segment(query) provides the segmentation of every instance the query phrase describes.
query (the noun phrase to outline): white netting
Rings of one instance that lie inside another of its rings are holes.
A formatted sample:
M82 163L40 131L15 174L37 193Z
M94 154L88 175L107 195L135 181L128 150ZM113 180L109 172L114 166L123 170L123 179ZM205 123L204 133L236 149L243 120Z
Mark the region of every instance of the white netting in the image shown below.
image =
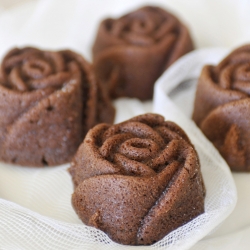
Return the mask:
M76 215L71 206L71 195L73 188L70 177L67 172L68 164L52 168L36 169L0 164L0 211L0 241L2 249L66 249L153 249L187 249L207 234L229 215L236 203L236 189L230 172L225 162L211 144L206 139L192 121L187 118L167 95L169 93L179 105L185 105L187 110L191 110L193 91L179 99L176 94L186 87L182 82L198 76L201 66L205 63L216 62L224 55L224 51L218 50L195 51L180 60L167 71L158 81L155 87L155 92L153 104L153 111L162 114L167 118L177 122L187 133L197 149L200 158L202 171L207 192L205 202L205 213L169 234L165 238L153 245L140 247L119 245L113 242L102 232L96 229L83 225ZM117 109L116 123L120 121L151 110L151 103L142 103L135 99L121 99L115 102Z

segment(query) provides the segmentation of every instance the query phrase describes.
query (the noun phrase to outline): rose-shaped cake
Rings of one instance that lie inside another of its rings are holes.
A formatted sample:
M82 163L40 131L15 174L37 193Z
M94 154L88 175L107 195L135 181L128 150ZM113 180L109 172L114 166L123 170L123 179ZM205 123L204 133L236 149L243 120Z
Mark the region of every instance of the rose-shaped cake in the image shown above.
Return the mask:
M109 18L103 21L100 25L93 48L94 70L101 83L107 87L112 98L123 97L121 96L136 97L143 100L152 98L154 84L158 77L175 61L180 57L193 49L193 44L187 28L174 16L168 12L160 8L156 7L147 6L124 16L118 19L113 19Z
M102 230L108 234L111 239L122 244L139 245L151 244L161 239L168 233L204 212L204 200L205 192L198 159L196 152L184 131L173 122L165 121L162 116L154 114L145 114L115 125L99 124L89 131L83 143L80 147L69 170L72 176L75 187L75 191L72 197L72 203L76 212L84 223Z
M250 98L250 45L246 45L235 50L230 54L216 66L207 65L203 69L200 76L197 88L196 97L194 106L193 119L207 137L216 147L227 162L232 170L237 171L250 171Z
M114 110L106 94L101 90L96 81L91 66L80 55L68 50L55 52L49 51L42 51L38 49L29 47L21 49L15 48L8 53L3 59L0 70L0 160L8 162L28 166L58 165L70 161L87 132L91 127L100 122L112 122L114 115Z

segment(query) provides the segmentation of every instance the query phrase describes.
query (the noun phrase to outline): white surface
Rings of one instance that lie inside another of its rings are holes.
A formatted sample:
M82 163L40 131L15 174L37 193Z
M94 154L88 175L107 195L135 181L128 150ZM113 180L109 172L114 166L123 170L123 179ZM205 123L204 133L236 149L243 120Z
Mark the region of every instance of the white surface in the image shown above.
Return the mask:
M16 7L17 5L22 4L26 2L37 1L35 0L0 0L0 6L5 9Z
M100 19L109 15L118 16L128 11L150 2L155 5L161 5L172 10L187 22L192 32L197 47L215 46L234 47L246 41L250 41L250 2L246 0L237 1L233 0L154 0L149 1L139 0L104 0L100 1L74 0L69 1L61 0L41 0L36 2L28 3L13 9L4 10L0 8L0 58L13 46L35 45L43 48L58 49L68 47L82 53L86 58L91 59L90 48ZM0 217L11 221L12 216L18 216L11 226L1 223L0 243L5 242L5 249L38 249L43 244L47 244L53 249L61 249L58 244L65 242L66 233L73 241L70 249L78 249L85 239L81 230L85 232L82 225L74 225L66 223L80 223L73 211L67 198L72 191L72 186L66 170L67 166L53 169L38 170L14 167L8 167L3 164L0 168L0 190L0 197L13 201L19 204L47 217L42 217L35 213L8 202L1 200ZM199 242L193 249L237 249L249 249L250 241L248 237L250 221L248 210L250 203L247 193L249 189L249 174L239 174L234 176L239 194L239 201L234 212L217 230L205 239ZM119 109L117 119L119 121L150 110L150 103L143 104L136 100L120 100L115 103ZM205 52L190 71L192 77L197 77L198 69L205 60L217 61L222 54L217 55L217 52ZM181 124L192 138L196 137L192 131L196 131L203 142L207 145L206 150L212 147L196 129L191 129L190 121L178 111L174 116L178 119L183 118ZM172 104L168 105L159 101L163 93L162 91L155 100L159 102L159 111L170 118ZM182 91L177 90L171 97L178 106L183 98ZM190 112L191 104L187 102L181 107L185 107L184 112ZM40 235L45 227L48 232L46 240ZM204 151L203 147L197 139L196 142L200 151ZM35 242L37 248L29 248L27 244ZM22 227L20 223L23 219L29 227ZM53 178L58 178L62 181L57 185ZM191 100L194 92L189 89L190 98L186 98ZM38 227L38 217L44 222ZM28 239L24 238L24 233L30 234ZM54 221L48 217L58 219L63 222ZM53 237L56 236L59 241L55 242ZM218 154L212 149L217 159ZM89 234L94 236L96 231ZM93 249L89 245L86 249ZM226 176L230 179L228 171ZM200 238L203 231L196 239ZM223 166L224 162L219 161ZM230 212L230 208L225 215ZM23 177L26 181L22 181Z

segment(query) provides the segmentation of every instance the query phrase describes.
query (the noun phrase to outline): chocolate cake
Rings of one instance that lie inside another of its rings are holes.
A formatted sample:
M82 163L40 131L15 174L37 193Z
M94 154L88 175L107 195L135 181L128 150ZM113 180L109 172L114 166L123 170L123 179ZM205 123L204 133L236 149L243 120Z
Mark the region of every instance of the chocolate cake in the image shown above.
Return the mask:
M194 107L193 118L196 123L207 137L214 145L225 159L233 171L250 171L250 97L250 45L246 45L235 50L230 54L216 66L206 65L202 71L198 83Z
M22 49L16 48L11 50L3 59L0 70L0 160L11 163L28 166L33 166L56 165L69 162L72 158L87 132L94 125L101 122L112 122L114 117L114 110L107 95L104 90L102 91L93 74L93 71L90 65L83 57L78 54L68 50L55 52L49 51L43 51L35 48L27 47Z
M125 96L138 98L142 100L151 99L153 94L153 86L158 77L175 61L180 57L193 49L193 44L187 28L176 17L165 10L157 7L147 6L116 19L108 18L101 22L93 48L94 71L101 83L108 88L111 97L116 98Z
M154 114L145 114L115 125L99 124L89 131L75 156L69 171L72 176L75 188L72 198L72 204L77 214L85 224L95 227L107 233L109 237L118 243L132 245L147 245L156 242L172 231L196 217L204 212L204 204L205 190L197 154L184 131L173 122L165 121L162 116Z

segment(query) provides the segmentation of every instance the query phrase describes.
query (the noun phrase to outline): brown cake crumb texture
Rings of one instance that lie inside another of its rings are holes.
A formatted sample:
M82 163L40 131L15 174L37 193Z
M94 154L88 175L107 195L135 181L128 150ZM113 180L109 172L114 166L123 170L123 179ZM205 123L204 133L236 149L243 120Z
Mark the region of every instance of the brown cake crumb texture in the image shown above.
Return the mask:
M99 122L112 122L114 117L114 110L106 94L101 91L93 74L91 66L80 55L68 50L55 52L49 51L43 51L35 48L27 47L22 49L16 48L11 50L3 59L0 70L0 159L3 161L28 166L33 166L56 165L68 162L71 160L81 142L89 129Z
M183 55L189 52L194 48L188 29L173 15L163 9L157 7L147 6L116 19L108 18L101 22L93 48L94 70L101 84L107 87L112 98L116 98L125 96L138 98L142 100L151 99L153 94L153 86L158 77L175 61Z
M206 65L202 71L198 83L194 107L193 118L196 123L207 137L214 145L225 159L233 171L250 171L250 101L249 97L250 93L250 45L245 45L235 50L230 54L216 66Z
M154 114L145 114L115 125L99 124L89 131L78 151L69 170L72 176L75 187L75 191L72 197L72 203L76 212L84 223L102 230L107 233L110 238L118 243L132 245L147 245L156 242L175 229L188 222L204 212L204 203L205 191L197 154L184 131L173 122L165 121L162 116Z

